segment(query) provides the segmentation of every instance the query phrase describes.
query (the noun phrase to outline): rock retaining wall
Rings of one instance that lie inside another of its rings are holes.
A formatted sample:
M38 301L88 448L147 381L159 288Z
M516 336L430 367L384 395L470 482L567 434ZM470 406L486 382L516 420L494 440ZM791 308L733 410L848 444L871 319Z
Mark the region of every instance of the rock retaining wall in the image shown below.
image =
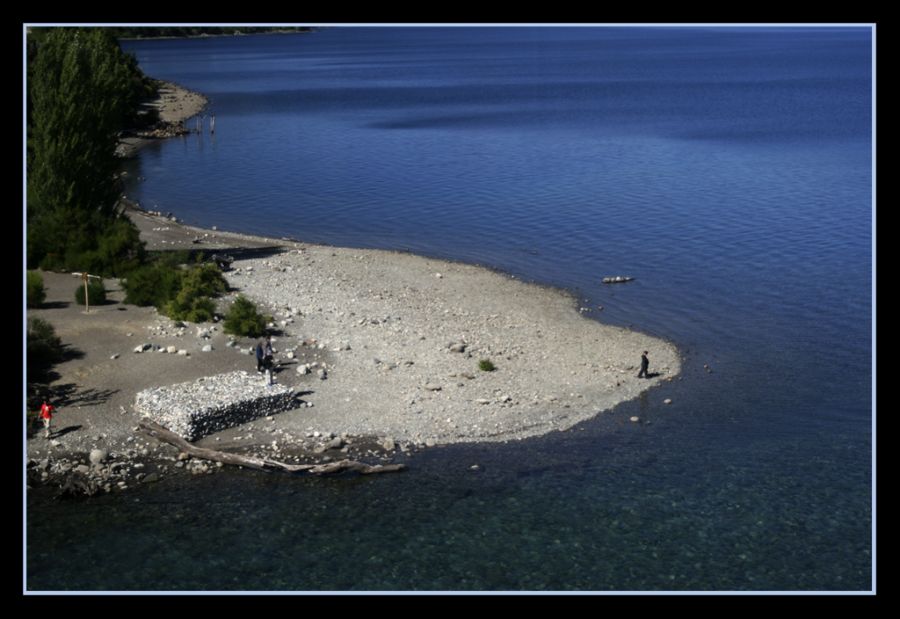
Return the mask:
M259 417L285 411L295 407L293 388L278 384L267 386L264 377L241 371L202 378L192 381L164 387L151 388L137 393L135 407L137 412L148 417L186 439L192 441L222 430L250 421Z

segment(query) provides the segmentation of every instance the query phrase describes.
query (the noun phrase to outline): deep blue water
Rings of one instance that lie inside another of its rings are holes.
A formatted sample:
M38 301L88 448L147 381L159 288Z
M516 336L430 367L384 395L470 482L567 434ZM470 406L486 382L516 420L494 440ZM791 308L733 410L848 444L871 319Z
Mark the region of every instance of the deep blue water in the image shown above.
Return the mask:
M244 473L166 482L128 495L96 499L78 507L31 502L54 523L47 529L31 518L26 574L31 589L366 590L869 590L872 586L872 365L871 280L872 196L871 35L863 28L331 28L311 34L125 43L147 73L207 94L217 130L148 147L132 165L130 196L195 224L345 246L399 249L497 267L523 278L576 291L599 319L671 339L684 354L684 378L568 432L514 444L441 448L412 458L410 472L378 479L302 480ZM638 278L627 286L603 287L601 277L620 273ZM633 413L653 423L636 427L626 421Z

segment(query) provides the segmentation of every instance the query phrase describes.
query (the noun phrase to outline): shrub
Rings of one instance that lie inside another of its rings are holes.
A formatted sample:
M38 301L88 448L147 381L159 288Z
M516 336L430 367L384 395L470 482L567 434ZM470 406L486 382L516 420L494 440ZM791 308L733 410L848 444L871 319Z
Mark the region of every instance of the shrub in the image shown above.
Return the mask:
M204 264L190 268L182 281L181 292L187 291L190 296L206 296L211 297L218 296L227 291L227 283L217 266L212 264Z
M97 305L106 301L106 291L102 281L93 278L89 280L87 287L88 300L90 305ZM85 305L85 288L83 282L75 289L75 299L77 304Z
M227 284L217 266L210 264L193 267L183 273L179 290L173 299L165 304L161 311L171 318L178 320L185 320L193 322L204 322L212 320L215 312L215 305L210 297L216 297L227 290Z
M219 296L228 289L227 283L217 266L212 264L203 264L184 269L180 263L189 260L189 254L185 252L178 252L158 257L154 262L131 271L122 284L126 293L125 302L143 306L153 305L162 313L176 320L186 320L192 322L206 322L213 319L215 311L215 304L211 298Z
M479 369L486 372L490 372L495 370L496 368L493 363L489 360L482 359L484 360L480 360L478 365Z
M186 289L182 289L174 300L170 301L160 310L166 315L174 320L194 322L207 322L213 319L215 311L215 304L209 297L192 295L190 291Z
M239 295L229 310L225 317L224 324L224 329L226 333L242 336L257 337L262 336L265 332L266 324L271 318L260 314L254 304L242 295Z
M27 343L26 347L28 382L38 381L52 365L63 360L63 347L60 339L55 333L53 326L45 320L37 318L29 318L27 324Z
M176 297L181 288L184 272L176 265L171 265L161 260L138 268L130 272L122 283L124 289L126 293L125 302L140 306L153 306L160 308Z
M27 308L36 308L42 305L46 297L46 292L44 286L42 275L35 271L27 271Z

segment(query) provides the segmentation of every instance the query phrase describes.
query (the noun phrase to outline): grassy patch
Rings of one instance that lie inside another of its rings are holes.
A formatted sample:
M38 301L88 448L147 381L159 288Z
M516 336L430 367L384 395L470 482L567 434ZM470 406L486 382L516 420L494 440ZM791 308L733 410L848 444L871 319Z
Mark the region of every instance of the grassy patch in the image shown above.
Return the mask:
M490 372L495 371L496 367L491 361L486 359L479 360L478 366L481 371Z

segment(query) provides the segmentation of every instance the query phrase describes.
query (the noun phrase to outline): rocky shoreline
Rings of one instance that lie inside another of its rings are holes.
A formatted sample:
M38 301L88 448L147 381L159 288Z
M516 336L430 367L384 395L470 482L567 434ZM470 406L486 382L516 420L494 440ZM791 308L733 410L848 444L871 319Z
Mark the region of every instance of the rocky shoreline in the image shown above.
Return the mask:
M159 89L159 95L156 100L149 102L146 106L157 110L159 114L159 122L154 126L144 130L132 132L122 137L116 151L117 155L122 158L130 158L136 156L139 149L156 140L186 135L191 131L184 126L186 120L202 112L209 102L204 95L191 91L171 82L162 82Z
M297 394L297 407L218 431L195 441L198 446L295 463L326 462L347 457L374 464L408 458L420 450L448 443L519 440L552 432L562 432L679 375L681 359L672 343L583 317L574 297L560 290L529 284L490 269L396 252L320 246L184 226L173 217L129 207L127 211L150 250L186 249L229 253L236 259L225 275L231 290L219 303L220 315L242 293L275 318L270 327L277 358L276 381ZM27 313L49 321L73 355L55 368L58 377L49 388L56 409L55 436L47 441L32 427L25 453L28 484L60 487L60 496L80 496L124 490L174 474L214 474L222 467L192 458L140 431L136 399L139 392L243 370L260 383L266 379L255 373L254 340L227 336L218 323L185 326L158 314L154 308L127 306L118 280L105 280L109 301L87 313L70 301L77 283L70 274L44 273L47 297L44 307ZM161 117L175 123L201 111L207 100L173 85L173 92L161 93ZM650 350L651 378L637 378L639 357Z
M535 286L486 269L392 252L315 246L186 227L162 216L130 212L151 249L188 247L210 251L227 249L237 255L232 269L225 274L232 291L219 302L220 314L241 293L275 318L271 326L278 365L274 379L299 395L295 408L213 433L195 442L199 446L293 463L319 463L347 457L370 463L392 462L437 445L459 442L510 441L568 429L662 382L673 380L681 370L679 356L672 344L638 333L604 325L580 315L575 298L557 290ZM255 373L254 340L226 336L218 323L188 325L171 321L151 308L126 306L117 281L105 280L111 301L86 313L66 300L77 283L71 275L46 273L48 308L28 312L52 322L62 340L85 355L58 365L57 392L68 386L72 394L58 401L57 436L48 441L36 433L27 443L28 483L58 486L62 495L120 491L173 474L213 474L221 468L192 458L139 432L136 399L139 392L242 369L261 384L266 378ZM650 350L652 379L636 378L641 350ZM492 360L494 371L480 370L481 360Z

